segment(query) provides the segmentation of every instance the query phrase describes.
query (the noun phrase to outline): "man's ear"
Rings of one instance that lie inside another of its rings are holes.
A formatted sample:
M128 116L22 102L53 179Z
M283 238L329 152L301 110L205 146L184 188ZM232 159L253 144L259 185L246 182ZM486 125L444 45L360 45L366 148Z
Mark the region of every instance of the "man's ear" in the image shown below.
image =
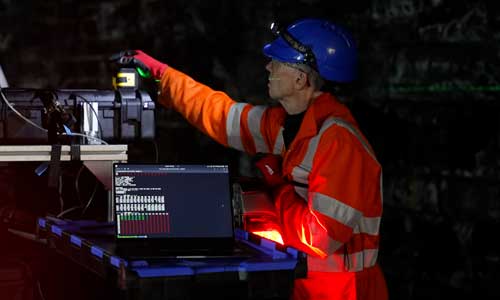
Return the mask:
M299 71L298 70L295 82L297 89L301 89L308 86L308 77L306 73Z

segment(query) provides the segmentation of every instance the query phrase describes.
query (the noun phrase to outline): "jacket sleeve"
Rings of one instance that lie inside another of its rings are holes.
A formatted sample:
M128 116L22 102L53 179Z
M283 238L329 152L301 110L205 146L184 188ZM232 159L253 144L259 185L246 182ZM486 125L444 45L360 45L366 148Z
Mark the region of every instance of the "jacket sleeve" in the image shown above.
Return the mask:
M283 232L285 242L309 254L321 257L329 256L350 240L355 233L359 233L360 224L367 215L379 215L381 211L380 179L381 170L378 164L360 145L350 133L341 128L325 131L318 144L309 177L308 188L303 199L296 191L297 187L290 185L283 187L276 197L276 205ZM368 231L373 229L362 229Z
M273 119L269 117L273 109L269 109L265 106L255 106L245 103L235 101L223 92L214 90L196 81L181 72L169 67L164 73L160 82L160 90L159 103L166 107L172 107L184 116L188 122L221 144L252 154L257 152L270 153L278 146L278 151L283 150L276 144L279 128L278 122L271 122L276 125L263 125Z

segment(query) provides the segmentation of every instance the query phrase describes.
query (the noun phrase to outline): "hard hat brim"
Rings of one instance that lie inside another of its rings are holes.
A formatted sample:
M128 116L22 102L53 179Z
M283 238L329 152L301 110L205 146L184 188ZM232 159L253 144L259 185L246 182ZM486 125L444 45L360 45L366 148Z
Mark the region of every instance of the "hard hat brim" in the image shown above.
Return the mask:
M266 44L263 48L263 54L270 58L278 60L283 62L296 63L303 63L304 59L304 55L299 52L291 47L282 37L277 37L272 43Z

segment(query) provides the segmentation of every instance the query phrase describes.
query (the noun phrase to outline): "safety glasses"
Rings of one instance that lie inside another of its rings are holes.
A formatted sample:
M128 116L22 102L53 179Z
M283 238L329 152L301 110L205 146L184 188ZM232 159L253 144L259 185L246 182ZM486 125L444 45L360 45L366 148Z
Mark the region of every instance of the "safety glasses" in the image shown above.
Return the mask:
M282 67L286 66L294 69L304 73L308 75L310 74L312 70L311 67L305 64L296 64L287 62L283 62L275 59L272 59L271 62L271 67L273 70L277 70Z

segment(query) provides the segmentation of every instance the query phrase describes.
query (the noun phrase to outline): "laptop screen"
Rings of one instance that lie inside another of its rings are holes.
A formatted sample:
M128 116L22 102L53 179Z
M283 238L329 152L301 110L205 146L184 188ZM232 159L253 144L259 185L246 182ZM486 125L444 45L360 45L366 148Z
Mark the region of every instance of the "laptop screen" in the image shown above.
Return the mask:
M227 165L178 165L115 163L113 173L113 192L116 224L117 229L116 234L117 239L156 239L172 238L176 239L205 238L233 238L233 222L229 170Z

